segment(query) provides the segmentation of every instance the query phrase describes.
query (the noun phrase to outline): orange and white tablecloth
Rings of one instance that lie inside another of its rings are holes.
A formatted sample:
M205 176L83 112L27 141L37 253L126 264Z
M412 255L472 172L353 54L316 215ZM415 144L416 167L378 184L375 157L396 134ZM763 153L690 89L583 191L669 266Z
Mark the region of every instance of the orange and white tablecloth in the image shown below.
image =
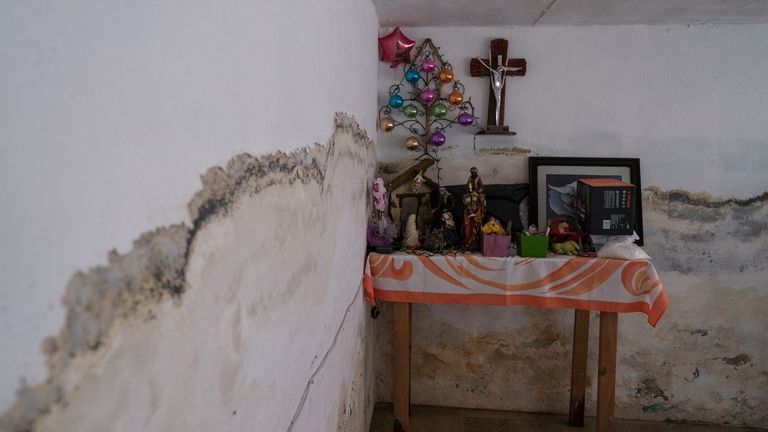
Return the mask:
M467 254L426 256L401 253L388 255L372 253L367 259L363 283L366 299L372 305L377 300L395 302L489 305L513 306L518 305L545 308L567 308L611 312L644 312L650 325L655 326L669 304L657 272L650 261L573 257L524 258L520 257L493 258Z

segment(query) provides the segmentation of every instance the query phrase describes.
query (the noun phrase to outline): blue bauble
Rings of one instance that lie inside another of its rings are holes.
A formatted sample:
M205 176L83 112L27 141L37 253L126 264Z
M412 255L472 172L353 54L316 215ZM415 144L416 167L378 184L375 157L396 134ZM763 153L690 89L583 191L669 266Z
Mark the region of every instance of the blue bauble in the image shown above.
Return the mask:
M413 68L411 68L405 72L405 79L408 83L414 84L419 81L420 77L420 74L417 69Z
M398 94L394 94L389 97L389 99L388 104L393 108L399 108L403 105L404 101L404 99Z

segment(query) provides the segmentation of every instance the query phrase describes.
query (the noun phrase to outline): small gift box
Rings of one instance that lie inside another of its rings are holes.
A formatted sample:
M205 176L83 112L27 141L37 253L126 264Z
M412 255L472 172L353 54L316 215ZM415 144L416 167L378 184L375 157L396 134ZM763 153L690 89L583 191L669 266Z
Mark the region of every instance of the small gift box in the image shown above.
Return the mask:
M525 235L520 232L517 236L517 246L518 254L522 257L546 257L548 250L548 235Z
M509 253L509 249L511 241L511 235L483 234L482 239L482 252L483 256L492 257L507 257Z

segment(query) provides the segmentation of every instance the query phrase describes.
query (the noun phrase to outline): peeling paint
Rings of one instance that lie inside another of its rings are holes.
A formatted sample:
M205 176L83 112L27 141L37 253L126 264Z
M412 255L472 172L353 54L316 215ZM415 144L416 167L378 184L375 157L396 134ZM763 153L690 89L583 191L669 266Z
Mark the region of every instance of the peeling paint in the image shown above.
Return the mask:
M663 404L659 403L655 403L650 405L644 406L642 407L642 411L646 413L654 413L658 412L663 409Z
M497 155L514 156L527 155L533 152L529 149L515 146L510 148L496 148L482 149L478 150L479 154Z
M260 157L244 154L233 157L225 167L212 167L201 176L203 187L190 201L188 207L193 227L181 224L160 228L141 235L128 253L121 254L114 250L109 253L108 264L74 274L62 299L67 311L66 324L57 337L47 339L43 345L50 377L41 385L20 388L16 402L0 419L0 431L31 431L39 420L54 409L58 412L66 411L69 394L78 388L78 376L85 376L89 370L75 364L94 353L109 357L108 350L116 350L112 337L123 323L136 323L156 319L167 299L180 308L189 284L187 276L188 266L200 232L211 223L230 214L237 208L244 197L251 197L272 186L315 183L327 191L337 185L326 181L329 160L348 159L363 172L374 169L373 143L350 115L337 112L334 122L334 132L327 145L318 145L288 153L281 152ZM236 383L238 365L231 365L236 369L222 370L222 400L227 400ZM232 348L237 352L242 347L241 322L243 318L238 312L233 318L230 332ZM364 186L355 185L353 205L365 206L365 179L349 179ZM362 147L355 149L334 146L336 137L344 135ZM318 265L307 260L297 271L306 273ZM293 283L295 289L304 282L299 274ZM251 318L258 311L247 308L247 316ZM360 397L352 394L346 399ZM156 385L152 393L158 395ZM231 410L233 417L238 410Z
M645 188L645 191L655 194L658 199L673 202L677 202L693 206L712 208L719 208L731 206L737 206L744 207L759 203L763 203L768 202L768 191L753 197L745 199L732 198L726 199L719 199L706 192L695 192L680 190L663 191L657 186L650 186Z
M167 297L177 299L184 290L184 272L186 248L189 231L185 225L181 224L154 230L142 235L134 242L132 250L123 255L112 249L108 256L109 266L98 266L86 271L79 271L71 278L62 301L67 310L65 325L57 337L47 338L42 344L50 375L47 381L32 388L24 388L19 391L16 403L0 418L0 430L18 431L31 430L35 418L48 412L51 406L62 401L65 375L75 358L103 347L117 321L129 317L137 319L151 319L154 313L152 305Z
M695 329L697 330L693 330L689 331L691 335L706 336L708 335L708 331L701 329Z
M692 383L697 380L700 376L700 372L697 366L694 370L690 379L689 378L685 378L686 381Z
M666 396L663 390L659 387L658 383L655 378L646 378L641 381L640 386L636 389L637 395L642 397L659 398L663 399L665 401L669 401L669 397Z
M734 357L728 358L724 357L719 359L724 363L728 365L737 367L745 365L751 361L751 357L747 354L742 353Z
M652 257L657 258L661 270L675 270L687 274L702 272L711 274L736 271L740 273L765 269L768 264L768 248L760 247L768 242L768 207L765 194L746 200L717 200L706 194L686 194L680 191L673 195L653 187L645 189L644 218L648 222L645 235L658 240L648 245Z

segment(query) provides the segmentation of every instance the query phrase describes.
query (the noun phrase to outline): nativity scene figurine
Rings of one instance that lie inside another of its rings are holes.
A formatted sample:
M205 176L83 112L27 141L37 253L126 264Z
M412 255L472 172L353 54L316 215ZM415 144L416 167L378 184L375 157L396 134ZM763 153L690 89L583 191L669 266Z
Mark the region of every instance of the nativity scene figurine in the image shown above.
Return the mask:
M463 197L464 213L464 248L467 250L477 250L479 247L479 234L483 222L485 207L485 196L483 193L483 184L476 167L470 168L470 176L467 181L466 193Z

